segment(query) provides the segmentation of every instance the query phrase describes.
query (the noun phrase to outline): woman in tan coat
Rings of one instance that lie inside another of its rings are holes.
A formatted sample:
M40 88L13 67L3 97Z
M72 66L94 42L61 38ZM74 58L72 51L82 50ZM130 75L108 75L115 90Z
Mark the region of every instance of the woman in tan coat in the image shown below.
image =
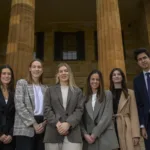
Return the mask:
M134 94L133 90L127 89L125 78L125 76L123 72L120 68L115 68L111 71L110 76L110 89L113 95L113 104L114 116L115 128L119 143L120 149L121 150L139 150L140 148L139 142L140 140L140 129L138 117L137 108Z

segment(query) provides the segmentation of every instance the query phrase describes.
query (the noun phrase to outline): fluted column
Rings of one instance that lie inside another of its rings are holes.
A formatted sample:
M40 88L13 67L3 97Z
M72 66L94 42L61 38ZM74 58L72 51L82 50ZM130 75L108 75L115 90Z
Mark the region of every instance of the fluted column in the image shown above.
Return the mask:
M18 79L22 77L26 77L28 64L33 58L34 38L34 30L35 10L35 0L12 0L11 9L10 21L9 26L9 31L7 48L6 63L11 65L14 71L16 79Z
M96 3L97 9L97 22L98 42L98 66L99 68L102 72L104 77L105 87L108 88L109 86L109 75L111 70L115 67L119 67L125 71L124 52L123 54L122 36L121 29L120 16L119 11L118 0L97 0L97 5Z
M150 46L150 1L148 0L143 0L144 4L145 15L146 21L147 32L148 38L149 48Z

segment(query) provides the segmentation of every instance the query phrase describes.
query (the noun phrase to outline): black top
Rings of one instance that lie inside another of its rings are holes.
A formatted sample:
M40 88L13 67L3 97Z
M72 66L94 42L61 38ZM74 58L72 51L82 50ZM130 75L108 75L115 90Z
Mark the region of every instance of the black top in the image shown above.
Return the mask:
M118 105L119 103L122 90L123 89L115 89L113 92L113 106L114 114L117 114L118 109Z
M5 99L1 90L0 88L0 135L3 134L12 135L13 133L14 118L15 114L14 98L14 94L13 92L9 92L9 96L7 104L5 100Z

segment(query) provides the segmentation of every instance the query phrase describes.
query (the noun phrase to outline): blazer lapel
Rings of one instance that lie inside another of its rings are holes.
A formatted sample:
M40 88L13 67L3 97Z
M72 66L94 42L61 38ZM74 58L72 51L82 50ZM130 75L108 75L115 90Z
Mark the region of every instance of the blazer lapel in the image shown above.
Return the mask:
M94 118L93 119L95 120L99 112L101 105L101 103L97 100L96 99L94 110L94 117L93 115Z
M148 91L146 85L144 76L143 71L140 76L141 79L141 83L140 84L143 90L142 90L147 98L149 99Z
M70 101L70 100L73 96L73 94L70 88L68 90L67 103L66 109L68 105Z
M62 107L65 108L63 106L62 93L61 92L60 85L56 85L56 95L58 95L58 98Z
M30 83L27 87L28 93L31 100L31 102L34 110L35 107L34 96L34 94L33 85L31 84Z
M91 97L85 105L87 111L92 120L94 120L94 114L91 101Z
M47 87L46 89L46 86L42 85L41 85L41 89L44 97Z
M123 92L122 91L120 98L120 100L118 106L118 113L121 112L121 111L124 107L128 101L129 97L128 95L128 98L125 98L125 96Z

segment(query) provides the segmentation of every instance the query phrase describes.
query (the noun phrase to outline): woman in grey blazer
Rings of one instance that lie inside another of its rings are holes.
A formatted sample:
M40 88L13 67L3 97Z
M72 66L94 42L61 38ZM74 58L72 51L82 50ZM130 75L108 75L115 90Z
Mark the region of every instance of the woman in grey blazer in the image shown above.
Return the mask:
M76 86L71 69L66 63L61 63L58 67L56 77L56 85L54 86L49 87L47 91L46 92L44 102L44 116L47 120L47 124L45 134L44 140L45 144L45 149L48 150L82 150L82 140L80 128L80 121L82 117L83 111L83 101L82 91Z
M81 126L84 139L83 148L85 150L108 150L117 149L118 147L118 143L113 124L112 117L113 113L112 106L112 95L110 91L104 91L104 87L103 78L101 72L97 70L93 70L89 75L87 81L87 88L86 97L85 110L83 116L82 124Z
M15 96L15 105L16 111L15 115L14 132L14 136L16 136L16 150L44 150L43 138L44 136L44 130L46 123L47 122L43 120L43 103L44 99L43 95L45 94L46 88L42 83L43 66L40 60L34 60L30 63L29 68L29 72L27 80L23 79L22 79L17 82Z

